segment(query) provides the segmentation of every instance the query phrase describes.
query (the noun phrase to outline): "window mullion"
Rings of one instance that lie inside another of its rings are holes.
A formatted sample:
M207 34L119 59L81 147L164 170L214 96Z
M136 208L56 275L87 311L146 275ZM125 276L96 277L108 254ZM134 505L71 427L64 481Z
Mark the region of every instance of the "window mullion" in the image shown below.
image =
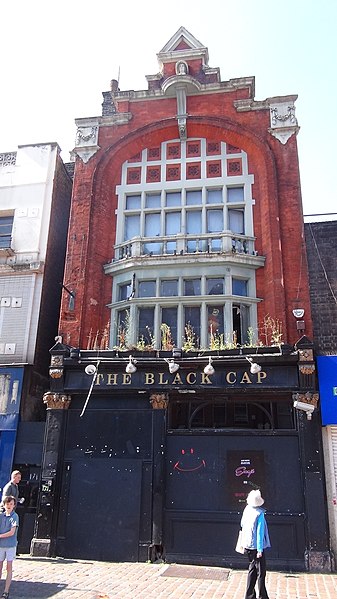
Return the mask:
M200 339L200 346L203 347L207 347L208 345L208 340L207 321L208 323L207 316L207 308L206 303L204 300L201 304L201 313L200 320L201 324Z
M160 347L161 343L160 319L161 313L161 306L157 303L156 302L154 313L154 334L155 342L157 347Z

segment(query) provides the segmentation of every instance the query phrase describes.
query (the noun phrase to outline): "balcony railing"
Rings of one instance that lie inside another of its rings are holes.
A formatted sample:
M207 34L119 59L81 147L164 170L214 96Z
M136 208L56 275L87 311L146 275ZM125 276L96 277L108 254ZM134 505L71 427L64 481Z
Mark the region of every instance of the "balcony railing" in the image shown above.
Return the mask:
M17 164L16 163L16 159L17 153L15 152L8 152L4 153L0 153L0 167L6 167Z
M115 246L115 256L114 261L122 260L127 258L145 256L159 256L191 254L222 254L220 253L244 254L254 256L258 255L254 247L254 242L255 238L241 235L235 235L231 232L226 232L221 234L207 234L195 236L189 235L180 236L178 235L173 239L172 237L134 238L131 240Z

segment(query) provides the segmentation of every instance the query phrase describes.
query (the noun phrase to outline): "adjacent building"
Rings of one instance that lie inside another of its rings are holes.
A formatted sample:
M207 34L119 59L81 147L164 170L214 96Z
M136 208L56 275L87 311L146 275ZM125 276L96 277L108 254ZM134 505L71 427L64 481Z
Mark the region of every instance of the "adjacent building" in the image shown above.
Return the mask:
M296 95L255 100L254 77L221 80L219 69L209 66L208 49L182 26L158 53L159 71L147 77L147 90L120 90L116 80L103 95L102 116L77 120L74 181L58 341L51 349L50 391L44 395L47 412L39 512L31 551L35 555L58 555L88 559L137 561L163 557L168 561L240 566L243 558L233 552L241 515L248 490L259 487L265 497L273 545L268 562L275 568L331 570L316 379L296 137L299 129L295 112ZM95 514L95 527L84 525Z
M315 350L317 357L322 421L328 510L329 515L331 548L335 556L337 551L337 266L337 220L330 221L305 223L305 230L309 268L310 291L313 317Z
M0 467L0 488L8 481L12 468L20 468L23 475L19 493L26 499L24 505L18 508L21 517L20 536L20 551L29 550L34 525L39 485L45 416L40 396L49 388L48 376L49 348L55 342L60 304L72 182L60 157L59 147L54 143L19 146L18 151L0 154Z

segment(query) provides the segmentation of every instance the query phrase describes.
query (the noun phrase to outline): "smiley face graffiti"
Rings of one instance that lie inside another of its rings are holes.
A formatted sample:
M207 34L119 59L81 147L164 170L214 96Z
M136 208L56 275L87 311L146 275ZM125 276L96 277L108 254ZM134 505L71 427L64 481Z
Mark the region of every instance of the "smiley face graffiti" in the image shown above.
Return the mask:
M181 452L182 457L174 464L173 469L181 472L194 472L206 467L206 463L205 460L195 455L193 447L188 450L182 449Z

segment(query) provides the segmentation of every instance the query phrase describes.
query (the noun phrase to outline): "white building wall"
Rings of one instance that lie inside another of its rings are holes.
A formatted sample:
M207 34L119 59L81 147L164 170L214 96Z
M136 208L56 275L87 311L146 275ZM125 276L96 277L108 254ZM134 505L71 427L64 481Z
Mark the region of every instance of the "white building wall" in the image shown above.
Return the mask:
M0 167L0 215L13 214L13 222L11 252L0 251L0 364L33 363L34 357L43 278L43 269L46 256L54 177L58 148L57 144L39 144L18 147L15 164L11 163Z
M36 257L43 261L45 256L52 195L53 181L57 152L57 147L55 144L24 146L18 149L15 165L0 167L0 211L14 211L12 245L17 260L11 259L6 262L12 265L14 261L22 262L30 262L33 254L33 261Z
M337 559L337 426L324 426L322 430L323 447L325 466L326 486L328 511L331 549L335 556L335 563Z

